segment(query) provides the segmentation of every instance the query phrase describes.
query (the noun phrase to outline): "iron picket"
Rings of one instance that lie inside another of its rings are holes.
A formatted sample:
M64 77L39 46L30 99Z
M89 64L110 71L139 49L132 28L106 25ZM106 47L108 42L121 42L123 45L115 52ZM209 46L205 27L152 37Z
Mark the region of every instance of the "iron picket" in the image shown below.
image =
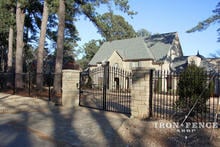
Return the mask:
M179 98L178 93L178 81L180 77L180 73L175 73L166 71L162 71L160 70L158 71L153 71L152 81L152 85L151 87L153 88L152 93L152 117L155 118L166 119L170 119L174 116L173 115L181 111L180 110L177 106L176 108L176 102ZM193 78L199 78L196 76L201 76L206 77L207 83L213 82L214 84L214 88L218 88L214 91L218 91L214 95L210 95L210 97L207 101L203 111L196 109L195 113L195 121L213 122L215 117L216 121L220 121L220 118L218 113L216 116L217 111L219 95L219 88L220 84L219 82L220 76L219 78L219 73L207 72L203 75L197 74L191 75L195 77ZM188 88L192 87L194 85L190 85ZM213 74L215 74L215 75L213 79ZM211 86L209 83L209 88Z
M80 75L80 91L84 91L79 95L80 106L82 106L99 109L101 110L117 112L123 113L130 114L130 104L131 100L130 87L126 87L126 85L131 85L131 72L115 67L112 67L108 65L104 65L106 66L101 66L88 71L83 71ZM82 93L87 93L90 92L90 94L88 95ZM91 83L87 83L89 78ZM127 83L125 81L126 78L128 78ZM89 86L89 87L85 85L95 85L93 86ZM98 91L97 87L99 87Z

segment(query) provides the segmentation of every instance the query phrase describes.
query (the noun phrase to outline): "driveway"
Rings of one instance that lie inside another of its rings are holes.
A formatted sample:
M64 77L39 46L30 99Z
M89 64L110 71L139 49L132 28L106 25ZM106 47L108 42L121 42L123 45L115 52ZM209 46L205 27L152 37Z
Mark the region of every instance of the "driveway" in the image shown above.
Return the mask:
M117 113L98 111L100 110L89 109L81 107L72 108L56 107L53 104L39 99L6 94L0 93L0 120L1 124L0 129L1 129L0 138L4 142L0 142L0 146L13 146L14 143L19 143L23 146L32 146L32 141L34 146L34 144L39 141L39 146L41 142L50 145L56 144L60 145L60 144L68 146L112 146L116 144L121 145L126 144L120 137L117 131L125 120L127 120L129 117L123 114ZM11 136L8 134L13 134Z
M68 146L103 147L109 146L118 147L138 146L161 147L178 146L183 145L188 146L187 141L183 142L179 142L181 137L177 133L175 129L169 128L155 128L155 124L170 122L165 120L141 120L135 119L120 113L107 112L81 107L71 108L59 107L55 107L54 104L39 99L6 94L0 93L0 147L7 147L20 146L24 147L37 146L63 146L70 147ZM220 146L220 133L219 129L215 129L212 134L212 130L202 130L196 135L198 140L194 146ZM210 136L214 136L210 142Z

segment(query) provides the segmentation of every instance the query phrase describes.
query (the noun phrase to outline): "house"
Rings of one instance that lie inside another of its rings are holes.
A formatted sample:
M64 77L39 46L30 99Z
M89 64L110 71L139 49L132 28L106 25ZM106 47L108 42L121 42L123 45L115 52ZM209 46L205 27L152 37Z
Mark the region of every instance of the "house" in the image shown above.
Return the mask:
M211 64L201 55L200 55L198 51L197 55L185 56L180 56L173 59L169 67L170 67L169 72L158 72L157 75L157 80L155 85L157 85L154 87L157 87L157 91L165 92L171 90L177 90L178 79L181 72L185 70L190 64L194 64L199 67L201 67L209 71L211 71L213 68L212 64ZM158 86L158 85L162 85L163 86ZM162 83L164 84L161 84Z
M103 44L89 63L89 68L92 74L92 69L96 69L102 65L107 62L111 68L113 67L127 71L131 71L134 68L140 67L158 70L170 70L170 66L173 60L178 57L182 57L183 54L180 42L178 36L177 32L172 32L170 33L158 34L152 35L148 37L139 37L121 40L110 41ZM108 87L114 87L117 89L129 89L129 78L126 76L122 77L121 75L114 74L114 76L110 76L107 81L111 81L106 85L111 85ZM103 76L102 74L97 77L93 76L89 77L92 79L94 85L100 85L103 81ZM114 72L117 73L119 72Z
M127 70L132 70L132 68L139 67L151 68L159 70L169 70L171 62L177 57L182 57L183 54L180 42L178 36L177 32L173 32L169 33L151 35L150 37L139 37L121 40L110 41L103 44L89 63L89 66L91 69L100 65L107 60L111 66L121 68Z
M134 68L138 67L142 67L162 71L166 71L168 72L165 74L160 73L155 80L154 86L161 85L160 83L163 83L161 87L161 92L167 92L170 90L176 90L178 81L177 77L166 74L172 72L177 74L184 70L188 65L193 63L200 67L202 67L208 71L219 71L220 67L220 59L208 59L198 53L192 56L183 56L183 54L177 31L170 33L158 34L152 35L148 37L139 37L121 40L110 41L103 44L95 55L89 63L89 69L91 70L96 68L107 62L111 67L115 67L130 71ZM124 79L116 75L111 79L107 81L114 81L107 84L114 85L117 87L129 87L123 85L129 85L128 78ZM219 79L215 85L215 93L219 95ZM103 79L102 75L92 81L95 82L102 83ZM120 82L125 81L127 82Z
M220 59L218 58L206 58L203 56L199 54L199 50L196 55L186 56L178 57L173 60L170 67L170 71L176 73L177 75L183 71L187 66L191 64L195 64L197 67L201 67L202 68L206 71L209 76L208 80L210 80L206 82L211 83L213 83L213 95L219 95L220 93L220 83L219 79L220 63ZM176 85L177 83L176 81L173 87L177 87ZM174 81L174 80L175 79L171 80ZM171 85L170 87L172 87Z
M213 58L207 58L206 60L210 63L214 65L216 71L217 70L219 73L220 71L220 58L215 58L217 57Z
M194 64L199 67L203 68L207 71L209 72L216 71L217 73L218 69L218 64L217 59L211 58L206 58L203 56L199 54L199 50L196 55L187 56L177 57L173 60L171 64L170 69L172 72L179 73L185 69L188 65L193 64Z

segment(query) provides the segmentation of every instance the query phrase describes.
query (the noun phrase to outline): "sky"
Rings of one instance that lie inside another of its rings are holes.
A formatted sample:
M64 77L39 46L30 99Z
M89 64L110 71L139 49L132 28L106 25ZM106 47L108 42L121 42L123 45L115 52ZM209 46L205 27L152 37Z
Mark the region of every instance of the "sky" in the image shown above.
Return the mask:
M207 30L191 33L186 33L186 31L197 25L197 23L207 18L213 14L212 10L214 10L219 0L129 0L129 4L131 9L138 13L132 18L116 9L113 9L115 14L122 15L129 24L132 25L135 31L139 30L143 28L147 30L153 34L160 33L177 32L179 37L183 52L185 56L192 55L196 55L198 51L202 55L206 57L211 57L210 53L211 54L215 54L218 50L220 51L219 45L220 45L217 41L217 32L218 24L212 24ZM97 29L90 21L83 16L80 16L75 24L78 30L81 40L78 44L81 48L85 43L93 39L101 39L100 33L99 35ZM102 6L98 10L99 13L107 12L107 8Z

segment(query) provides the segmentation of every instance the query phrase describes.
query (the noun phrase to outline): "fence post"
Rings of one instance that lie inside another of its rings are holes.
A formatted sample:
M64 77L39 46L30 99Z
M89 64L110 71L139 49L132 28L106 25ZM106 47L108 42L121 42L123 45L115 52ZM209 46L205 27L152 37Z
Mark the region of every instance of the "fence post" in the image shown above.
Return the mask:
M62 73L62 103L64 107L71 107L78 106L79 102L79 91L78 87L80 75L80 71L78 70L63 70Z
M13 73L13 80L12 78L13 86L13 94L17 93L16 92L16 88L15 79L15 71L14 69L12 75Z
M29 70L28 75L28 93L30 97L30 93L31 83L31 74Z
M152 86L151 78L152 74L152 69L142 68L136 68L132 70L133 77L132 78L131 99L131 117L139 118L140 119L144 119L149 118L152 114L151 115L152 109Z
M104 69L103 76L103 110L106 110L106 92L108 91L106 91L109 87L109 62L107 61L102 64L102 65Z
M152 111L153 105L152 107L153 101L152 103L153 99L153 72L154 72L151 68L150 72L149 83L149 116L152 117Z
M49 96L48 101L51 101L51 92L52 78L52 74L50 70L48 75L49 79L49 83L48 81L49 91ZM43 75L42 74L42 76L43 76Z

